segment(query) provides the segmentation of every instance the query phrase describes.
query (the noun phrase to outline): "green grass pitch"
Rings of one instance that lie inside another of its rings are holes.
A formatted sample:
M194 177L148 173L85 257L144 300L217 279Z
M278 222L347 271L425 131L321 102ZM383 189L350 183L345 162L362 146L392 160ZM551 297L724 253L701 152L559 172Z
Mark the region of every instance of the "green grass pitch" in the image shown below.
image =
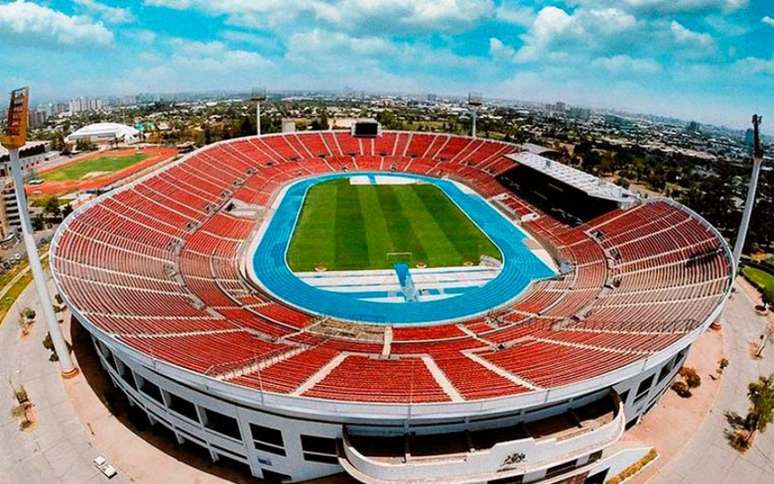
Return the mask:
M467 261L478 263L480 256L485 255L501 260L501 255L498 249L437 186L422 184L400 185L351 185L348 179L337 179L312 186L308 191L288 251L288 264L293 271L310 271L320 265L332 270L390 269L395 262L406 262L413 266L421 262L430 267L462 266ZM387 254L402 252L412 255L392 256Z
M63 167L41 175L41 178L47 181L61 181L80 180L89 173L96 172L107 172L112 173L128 167L145 160L150 155L144 154L134 154L123 156L107 156L89 159Z

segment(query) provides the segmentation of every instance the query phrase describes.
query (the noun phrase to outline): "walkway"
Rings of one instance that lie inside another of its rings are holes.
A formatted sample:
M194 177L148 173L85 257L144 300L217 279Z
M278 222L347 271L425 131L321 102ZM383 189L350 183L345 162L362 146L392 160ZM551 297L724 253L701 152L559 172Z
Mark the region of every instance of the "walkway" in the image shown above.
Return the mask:
M747 411L747 385L761 375L767 375L774 372L774 347L770 346L761 360L751 359L751 351L767 323L766 318L757 315L753 308L753 301L740 285L736 284L737 291L728 302L723 322L724 342L724 351L730 363L721 379L719 392L710 412L696 432L687 432L678 425L661 431L681 433L689 439L683 448L672 460L663 464L649 482L653 484L686 484L690 483L717 484L735 482L749 484L761 484L774 482L774 428L770 428L766 433L758 435L753 448L742 454L732 449L725 439L724 431L730 427L724 414L729 411L745 416Z
M33 326L31 334L23 339L17 320L20 309L30 305L39 315L43 313L38 305L33 283L21 295L0 326L0 352L3 356L0 368L0 377L4 390L0 397L0 480L4 483L94 483L107 481L92 464L92 459L99 454L93 447L64 390L64 381L60 378L57 364L48 360L50 352L43 347L42 342L46 334L45 323L39 318ZM33 403L37 422L30 431L20 431L19 420L10 414L16 403L9 382L16 386L24 385ZM110 481L120 483L129 482L124 477L119 476Z

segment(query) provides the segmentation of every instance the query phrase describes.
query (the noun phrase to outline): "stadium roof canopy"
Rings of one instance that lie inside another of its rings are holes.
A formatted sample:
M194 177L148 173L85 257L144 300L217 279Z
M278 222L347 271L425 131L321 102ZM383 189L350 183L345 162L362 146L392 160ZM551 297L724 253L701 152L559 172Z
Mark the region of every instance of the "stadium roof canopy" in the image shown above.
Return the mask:
M520 164L528 167L556 180L580 190L590 196L612 201L624 205L628 205L635 202L637 198L635 194L620 186L604 180L567 165L555 162L545 157L528 152L520 153L506 156Z
M20 153L20 157L25 157L25 151L44 145L49 143L46 141L27 141L24 146L19 149ZM7 149L1 146L0 147L0 157L7 156L9 153Z
M74 142L80 139L89 139L93 141L101 140L121 140L128 143L136 141L139 135L139 131L132 127L126 125L115 123L95 123L81 128L66 137L66 142Z
M520 146L528 152L538 155L542 155L546 153L559 153L557 150L543 146L531 143L524 143Z

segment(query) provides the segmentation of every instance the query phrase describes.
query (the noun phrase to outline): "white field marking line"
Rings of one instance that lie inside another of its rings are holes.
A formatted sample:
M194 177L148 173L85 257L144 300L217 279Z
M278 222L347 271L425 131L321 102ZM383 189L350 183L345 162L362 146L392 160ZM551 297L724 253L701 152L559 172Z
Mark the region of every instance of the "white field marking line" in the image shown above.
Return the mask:
M464 401L464 399L440 368L439 368L431 356L425 355L421 357L421 358L428 370L439 386L449 397L452 401L457 402Z
M312 388L326 377L348 357L350 353L342 352L337 355L330 361L322 367L292 392L291 395L295 396L299 396Z
M543 390L543 388L525 379L519 377L505 370L483 358L473 353L467 352L462 352L462 354L477 363L500 376L520 386L528 388L537 391Z
M353 270L331 271L319 272L313 271L297 272L293 273L300 278L320 278L346 276L351 276L355 277L373 275L385 275L394 274L394 269L370 269L366 270ZM450 266L448 267L420 268L410 268L413 278L416 275L439 273L456 273L479 272L488 272L499 271L502 269L493 267L481 266Z
M356 294L373 292L382 293L387 293L400 291L401 286L396 284L394 285L358 286L315 286L322 290L332 292L350 294Z
M419 302L425 302L441 300L448 299L463 295L459 293L452 293L450 294L445 293L441 294L433 294L425 295L419 294Z
M369 302L388 303L406 303L405 297L401 296L387 296L383 297L377 297L363 298L359 298L360 300Z

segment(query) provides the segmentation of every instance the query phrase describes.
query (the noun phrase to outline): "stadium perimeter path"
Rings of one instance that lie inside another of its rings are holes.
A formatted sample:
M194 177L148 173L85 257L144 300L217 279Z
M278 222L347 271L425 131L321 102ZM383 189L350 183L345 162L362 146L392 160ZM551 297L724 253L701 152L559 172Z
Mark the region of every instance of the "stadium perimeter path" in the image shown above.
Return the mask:
M652 484L687 484L691 483L714 484L736 483L767 484L774 482L774 429L770 427L766 433L757 435L753 448L742 454L731 448L726 439L725 432L731 427L726 418L726 412L734 412L742 416L746 415L748 406L746 395L748 383L763 375L774 373L774 346L770 345L764 353L764 358L757 360L751 357L753 348L768 324L767 318L757 315L754 310L754 300L743 281L737 281L736 291L728 302L723 319L724 353L730 364L718 382L720 387L710 411L695 430L678 419L652 431L664 433L666 439L684 441L681 449L672 456L664 456L669 460L644 472L643 479L635 479L634 482L648 482ZM703 380L702 386L717 383L709 381L707 372L699 372ZM665 402L680 400L671 392L665 397ZM715 357L692 352L693 357ZM669 412L669 409L657 409L656 412Z
M45 325L39 316L29 336L22 339L17 320L20 308L28 306L36 310L38 315L43 314L37 304L34 285L30 284L20 296L0 326L0 383L3 389L0 393L0 480L3 484L72 483L91 483L108 482L94 466L91 460L100 454L92 445L85 429L76 415L73 405L63 389L65 384L60 377L57 364L49 361L49 351L43 347L42 342L46 334ZM15 404L11 383L16 386L24 385L34 405L36 424L26 432L19 429L19 420L10 414ZM110 482L123 483L130 482L120 475Z
M0 378L6 389L0 397L0 483L90 483L109 482L93 466L92 459L101 453L109 458L120 473L111 482L191 482L204 483L227 482L218 477L185 464L149 444L111 416L82 376L66 382L60 378L56 364L48 361L49 352L40 344L46 332L43 322L37 321L30 336L22 340L16 319L20 308L31 306L41 315L31 283L0 325ZM754 314L752 298L737 284L737 291L728 304L724 319L724 351L731 363L720 380L713 409L698 427L681 428L679 417L670 426L656 430L688 439L684 445L631 481L661 484L702 482L708 484L733 482L756 483L774 483L774 430L757 436L753 449L744 454L737 453L725 442L724 431L729 428L724 412L732 410L743 416L747 409L746 384L759 376L774 372L774 347L770 347L762 360L751 359L751 348L765 327L766 319ZM19 421L10 415L14 402L10 385L11 380L15 385L24 384L34 404L37 422L31 431L19 431ZM706 371L702 371L703 387L716 384L708 380ZM667 412L669 408L658 408L652 416ZM716 351L704 355L714 360ZM665 400L675 396L670 392Z

